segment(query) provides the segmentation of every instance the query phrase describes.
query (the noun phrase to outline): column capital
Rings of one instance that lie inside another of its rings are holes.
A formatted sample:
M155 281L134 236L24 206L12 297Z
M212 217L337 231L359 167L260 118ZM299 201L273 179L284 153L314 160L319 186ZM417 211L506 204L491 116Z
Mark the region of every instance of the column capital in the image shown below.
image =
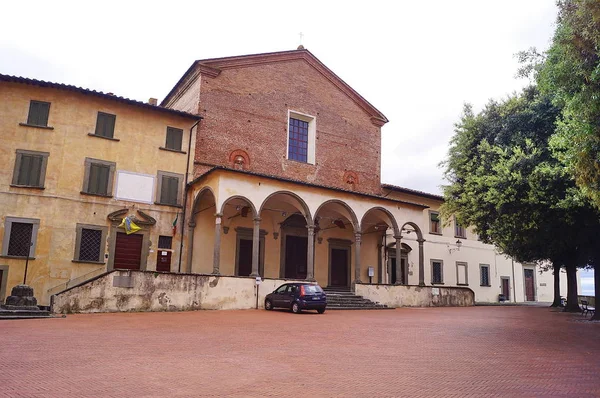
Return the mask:
M418 245L422 245L426 240L422 238L418 238L420 239L417 239L417 242L420 244Z
M362 232L354 232L356 242L361 242L362 238Z
M315 225L311 224L307 224L306 227L309 231L314 231L315 227Z
M188 223L188 227L191 229L195 228L196 227L196 223L195 221L191 221Z
M213 215L217 218L219 218L223 217L223 213L220 213L218 212Z
M256 223L257 221L258 223L262 220L261 217L256 217L252 220Z
M394 235L394 239L397 241L400 241L402 238L402 236L400 235Z

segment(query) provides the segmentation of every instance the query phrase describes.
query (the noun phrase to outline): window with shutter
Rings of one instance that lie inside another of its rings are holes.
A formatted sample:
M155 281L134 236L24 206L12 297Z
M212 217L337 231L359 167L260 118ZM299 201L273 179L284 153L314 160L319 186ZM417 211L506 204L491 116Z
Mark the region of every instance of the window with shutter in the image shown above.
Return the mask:
M162 184L161 203L173 205L177 205L178 188L179 180L178 178L169 176L162 176Z
M114 138L114 131L115 125L116 115L106 113L102 112L98 112L96 128L95 135L108 138Z
M174 150L181 151L182 146L182 142L183 130L181 129L171 127L167 127L166 148Z
M31 100L27 122L28 125L42 126L47 127L48 120L49 114L50 103L46 102L38 101Z
M107 187L108 189L109 166L98 164L91 164L89 178L88 193L96 194L101 195L108 195Z
M116 163L96 159L86 158L85 163L85 171L83 188L82 193L106 196L112 196L113 182L114 173L116 168Z
M430 211L429 213L430 217L430 233L439 234L441 234L440 220L439 216L439 212Z
M44 188L46 166L49 153L45 152L22 150L18 149L16 152L16 160L12 183L13 186L22 187Z
M161 204L175 206L179 206L179 189L183 180L183 175L169 172L159 171L158 174L158 184L156 194L157 204Z

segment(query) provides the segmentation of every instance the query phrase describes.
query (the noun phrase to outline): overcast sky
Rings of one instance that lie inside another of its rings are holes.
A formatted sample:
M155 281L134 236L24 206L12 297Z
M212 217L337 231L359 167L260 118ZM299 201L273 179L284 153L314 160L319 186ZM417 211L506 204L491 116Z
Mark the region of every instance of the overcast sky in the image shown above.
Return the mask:
M0 73L10 74L78 85L145 101L150 97L163 98L195 59L296 49L303 31L305 47L387 116L390 121L383 129L382 178L384 182L435 193L442 183L442 170L437 166L446 154L448 143L465 101L479 109L490 98L501 98L517 90L527 82L514 79L517 63L512 55L531 46L547 49L554 27L556 8L553 0L454 1L293 1L251 1L138 2L124 1L83 2L14 1L3 3L3 18L0 27Z

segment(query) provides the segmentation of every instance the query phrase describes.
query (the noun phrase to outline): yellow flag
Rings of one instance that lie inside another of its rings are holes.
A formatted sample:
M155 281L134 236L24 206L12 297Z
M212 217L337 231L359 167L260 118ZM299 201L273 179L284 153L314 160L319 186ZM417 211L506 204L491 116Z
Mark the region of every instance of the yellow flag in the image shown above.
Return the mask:
M120 227L124 228L127 235L134 233L140 230L141 228L134 223L130 218L128 215L127 217L123 218L122 221L119 226Z

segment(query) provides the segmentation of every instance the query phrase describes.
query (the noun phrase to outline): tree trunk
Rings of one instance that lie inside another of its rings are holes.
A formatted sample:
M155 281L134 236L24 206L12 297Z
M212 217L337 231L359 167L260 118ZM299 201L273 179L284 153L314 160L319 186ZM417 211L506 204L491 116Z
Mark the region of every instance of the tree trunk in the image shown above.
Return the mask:
M596 308L596 311L592 317L591 320L600 320L600 314L598 311L598 303L600 303L600 266L596 266L594 269L594 278L595 284L594 282L595 296L595 303L594 307Z
M560 307L561 305L560 286L560 273L561 267L560 263L556 262L553 262L554 285L554 300L551 306L552 307Z
M569 312L581 312L578 302L577 281L577 268L576 264L572 263L566 265L567 277L567 304L564 311Z

